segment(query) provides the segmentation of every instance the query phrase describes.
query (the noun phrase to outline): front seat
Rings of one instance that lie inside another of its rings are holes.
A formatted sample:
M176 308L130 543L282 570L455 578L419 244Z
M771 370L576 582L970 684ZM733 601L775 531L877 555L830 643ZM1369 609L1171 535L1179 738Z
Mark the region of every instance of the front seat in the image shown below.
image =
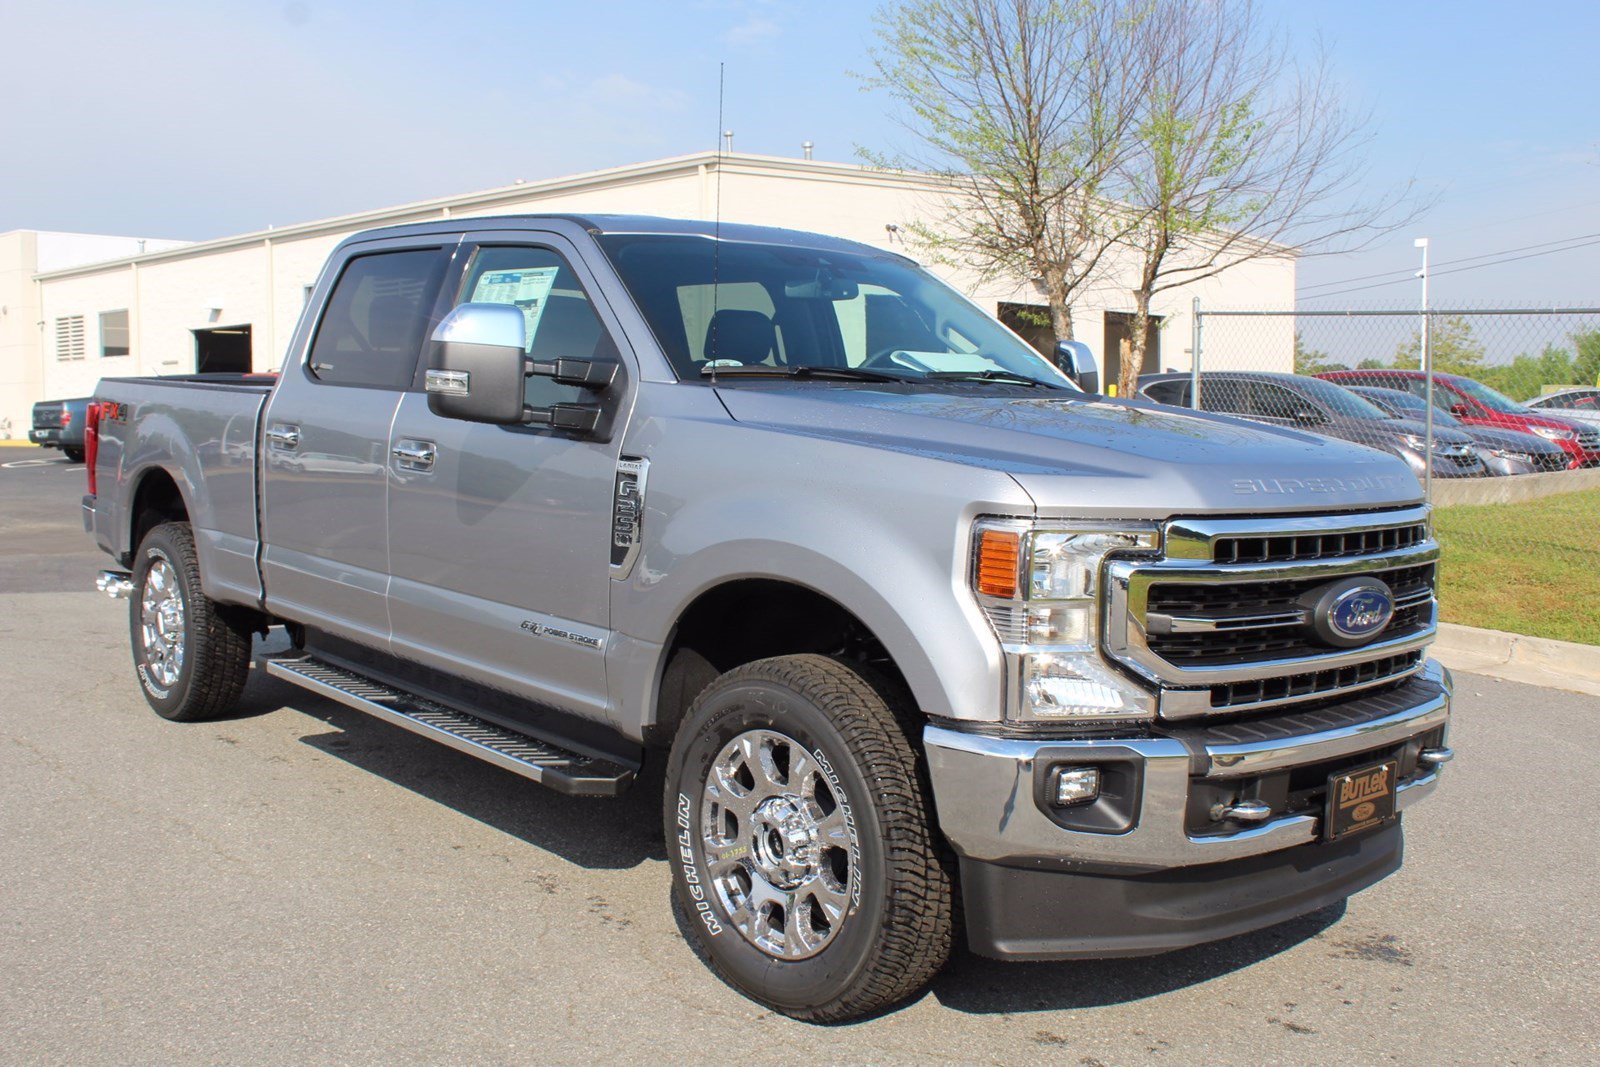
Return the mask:
M773 321L761 311L723 308L715 312L708 325L703 352L707 360L725 359L748 365L763 363L775 353L776 335Z

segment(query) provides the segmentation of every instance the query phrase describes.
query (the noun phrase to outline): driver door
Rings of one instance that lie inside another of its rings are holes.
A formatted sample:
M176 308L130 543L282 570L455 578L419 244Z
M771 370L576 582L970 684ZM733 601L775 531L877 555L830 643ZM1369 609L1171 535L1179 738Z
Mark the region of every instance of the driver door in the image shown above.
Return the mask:
M605 651L609 643L610 519L628 393L624 392L608 439L540 427L490 425L434 415L423 392L405 395L396 414L390 444L389 536L391 577L389 604L394 653L535 702L596 719L606 716ZM570 357L617 360L620 332L573 248L556 236L517 231L502 243L487 235L471 248L452 303L509 303L523 310L528 356L537 359ZM530 376L523 403L533 407L585 399L577 388ZM618 378L636 377L624 362Z

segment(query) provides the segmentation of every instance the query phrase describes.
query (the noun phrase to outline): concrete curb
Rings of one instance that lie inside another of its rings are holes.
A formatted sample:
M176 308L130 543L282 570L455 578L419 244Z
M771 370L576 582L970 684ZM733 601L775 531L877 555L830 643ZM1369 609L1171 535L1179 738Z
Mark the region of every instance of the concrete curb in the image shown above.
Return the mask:
M1583 491L1600 487L1600 469L1588 469L1529 474L1510 477L1463 479L1435 479L1433 486L1432 503L1437 507L1486 505L1519 503L1549 496Z
M5 439L0 439L0 447L38 447L31 442L23 440Z
M1441 622L1436 642L1430 649L1433 656L1450 668L1530 684L1600 696L1600 647Z

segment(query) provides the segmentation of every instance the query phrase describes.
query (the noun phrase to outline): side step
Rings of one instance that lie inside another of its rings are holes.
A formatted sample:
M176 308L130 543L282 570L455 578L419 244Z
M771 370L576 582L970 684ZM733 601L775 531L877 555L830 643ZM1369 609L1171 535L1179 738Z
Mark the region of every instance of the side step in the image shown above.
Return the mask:
M591 796L614 796L623 792L633 779L636 768L570 751L554 744L513 731L306 655L266 658L267 673L538 782L564 794Z

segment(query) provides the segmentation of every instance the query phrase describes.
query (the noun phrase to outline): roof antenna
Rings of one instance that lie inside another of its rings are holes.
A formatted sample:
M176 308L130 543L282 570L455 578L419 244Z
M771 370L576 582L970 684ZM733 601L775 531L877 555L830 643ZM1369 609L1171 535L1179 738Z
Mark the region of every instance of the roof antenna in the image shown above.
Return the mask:
M731 152L732 131L724 131L725 64L719 62L718 123L718 130L723 132L719 139L716 160L716 179L714 197L713 284L713 302L711 312L709 350L706 354L710 362L712 384L716 385L716 372L720 357L720 351L717 341L717 313L719 305L718 289L720 252L720 191L724 150L722 146L724 137Z

